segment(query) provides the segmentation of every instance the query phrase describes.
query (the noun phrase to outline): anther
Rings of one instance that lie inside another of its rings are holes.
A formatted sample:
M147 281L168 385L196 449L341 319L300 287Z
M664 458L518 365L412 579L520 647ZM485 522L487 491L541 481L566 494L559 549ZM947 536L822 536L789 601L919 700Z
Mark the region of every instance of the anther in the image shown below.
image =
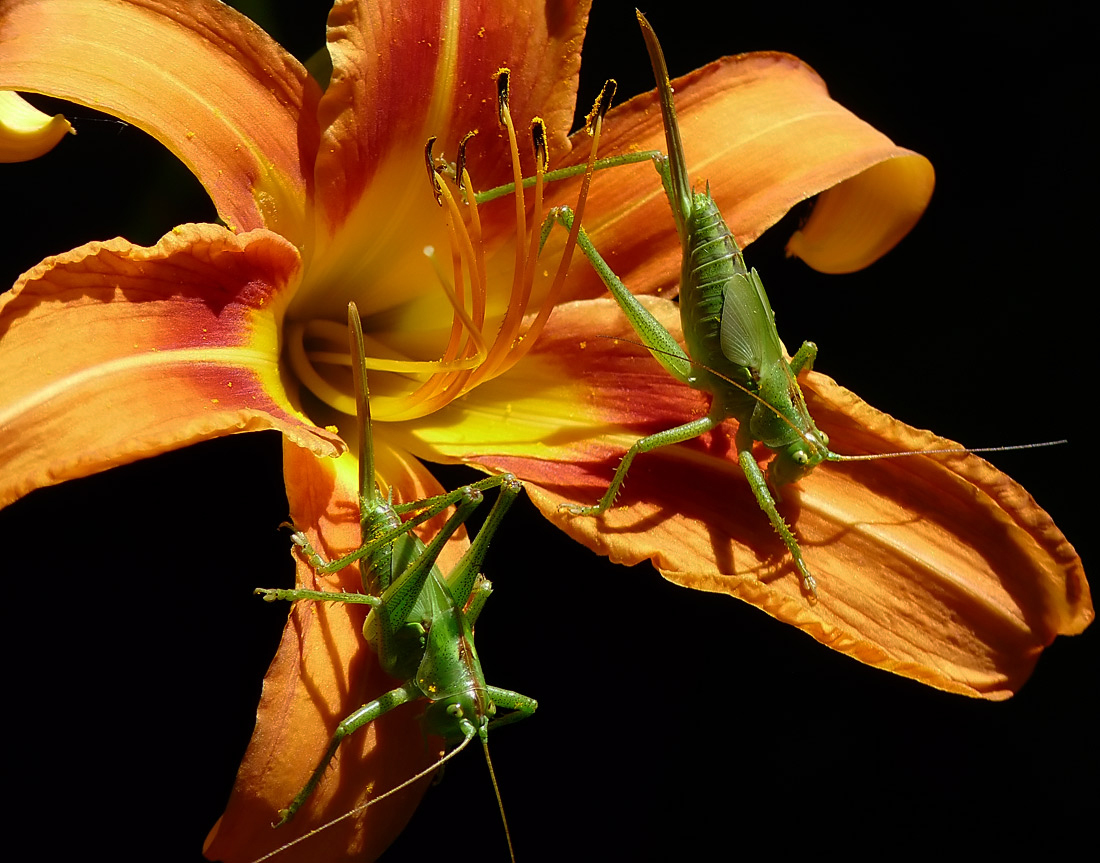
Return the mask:
M432 135L428 140L425 146L425 162L434 196L439 206L443 206L443 200L438 178L433 154L433 150L437 137Z
M540 117L536 117L532 120L531 127L531 131L536 164L537 170L546 171L548 167L548 156L546 140L546 129L544 120Z
M466 170L466 150L467 144L477 133L476 129L467 133L459 143L456 164L456 180L465 195L468 191L465 187L465 183L464 178Z
M507 122L505 118L509 110L509 89L510 69L503 67L497 71L495 77L497 85L498 109L498 121L502 127L506 126Z
M608 79L605 83L586 118L586 130L590 136L594 134L595 125L597 121L602 121L609 110L618 85L614 79Z

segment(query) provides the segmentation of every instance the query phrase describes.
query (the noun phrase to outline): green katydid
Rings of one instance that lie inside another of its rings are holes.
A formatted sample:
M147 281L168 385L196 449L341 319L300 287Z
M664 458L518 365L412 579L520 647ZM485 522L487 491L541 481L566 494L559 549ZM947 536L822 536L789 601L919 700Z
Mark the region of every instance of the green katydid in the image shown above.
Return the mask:
M805 342L791 360L786 359L774 324L774 316L757 272L747 268L739 248L709 192L692 192L677 122L669 78L661 48L644 15L637 13L657 81L669 155L654 158L670 203L683 251L679 306L687 352L634 297L603 260L582 229L577 241L627 316L644 345L677 380L711 395L711 408L704 417L638 440L625 454L604 496L593 506L563 505L563 509L576 515L600 515L612 505L635 456L663 446L684 442L710 431L732 416L739 421L735 441L740 465L760 505L792 555L807 591L815 591L815 582L806 565L798 541L778 511L770 487L796 481L830 456L827 437L817 428L809 414L795 376L804 368L811 368L817 349L813 342ZM765 474L751 453L754 441L760 441L777 453ZM566 228L573 228L573 214L564 208L553 214Z
M687 171L668 72L660 45L644 14L636 12L657 81L668 154L653 157L668 198L683 249L679 305L687 350L648 312L607 265L582 228L576 231L574 214L566 207L552 212L543 228L543 241L556 221L575 233L578 244L621 307L644 346L675 379L711 395L711 407L705 416L638 440L625 453L603 497L595 505L562 504L561 509L575 515L598 516L612 506L635 456L704 435L731 417L739 421L735 439L738 461L759 505L786 546L800 574L805 591L816 596L816 582L805 561L798 540L777 509L774 489L799 480L824 461L842 461L868 458L831 453L827 434L818 429L809 413L796 377L804 369L811 369L817 353L817 345L806 340L790 360L786 357L776 329L774 315L757 271L746 266L740 250L709 191L693 192ZM753 455L752 447L758 440L776 454L764 472Z
M422 699L429 701L422 718L425 733L442 737L448 746L465 747L475 736L480 737L488 763L487 730L528 717L538 708L535 699L487 684L474 646L472 629L492 589L479 571L491 538L523 486L510 474L491 477L443 495L399 505L381 494L376 486L362 327L354 303L348 310L359 439L359 499L362 545L346 556L328 563L313 549L303 532L294 532L293 543L319 574L336 572L358 560L361 566L364 593L342 593L308 590L256 589L267 600L341 602L371 605L363 630L385 672L404 683L356 710L339 724L326 751L308 780L280 815L279 827L291 819L321 781L342 740L399 705ZM482 500L485 488L500 487L499 497L467 552L446 578L435 563L445 544ZM456 510L427 546L409 531L454 504ZM298 839L294 844L359 811L354 810ZM437 768L438 763L399 786L403 788ZM416 515L403 522L400 516L411 511ZM371 805L387 795L379 795L365 805ZM496 717L498 708L511 711ZM506 819L505 831L511 853Z

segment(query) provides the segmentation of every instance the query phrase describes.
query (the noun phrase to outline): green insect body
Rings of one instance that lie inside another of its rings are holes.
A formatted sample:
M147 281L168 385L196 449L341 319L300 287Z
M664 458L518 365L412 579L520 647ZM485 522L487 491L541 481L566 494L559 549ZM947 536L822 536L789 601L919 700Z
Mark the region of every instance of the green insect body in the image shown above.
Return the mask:
M638 440L625 455L603 497L595 506L563 505L563 509L577 515L600 515L612 505L634 457L662 446L684 442L714 429L728 418L738 419L735 441L739 462L758 502L790 552L807 591L816 593L816 583L804 561L799 543L779 513L771 489L798 480L830 456L828 440L811 419L795 376L803 369L811 368L817 348L807 341L788 362L777 334L773 312L756 269L747 269L740 250L709 191L691 191L666 65L659 43L643 14L637 13L656 76L669 155L654 157L672 210L683 251L679 305L687 353L615 276L582 229L577 241L653 356L678 380L711 395L711 406L706 416ZM754 441L760 441L776 453L766 476L751 453ZM558 222L571 229L574 215L564 207L553 215Z
M404 683L355 711L339 723L327 749L307 782L281 814L277 827L292 819L321 781L342 740L398 706L424 698L428 703L421 720L425 734L441 736L449 746L464 745L476 735L482 741L487 759L487 729L529 717L537 708L536 700L486 683L474 643L473 627L493 588L479 571L491 538L523 486L510 474L491 477L449 493L424 500L397 505L379 493L375 482L362 328L353 304L349 312L360 447L360 509L362 546L338 560L326 562L299 531L291 539L319 574L333 573L358 560L362 571L364 594L305 590L257 589L268 600L343 602L371 605L363 630L384 672ZM482 501L484 489L500 487L499 497L465 555L446 578L435 563L447 541ZM454 505L456 509L444 526L426 546L410 530ZM403 522L402 514L416 513ZM509 711L498 717L498 709Z

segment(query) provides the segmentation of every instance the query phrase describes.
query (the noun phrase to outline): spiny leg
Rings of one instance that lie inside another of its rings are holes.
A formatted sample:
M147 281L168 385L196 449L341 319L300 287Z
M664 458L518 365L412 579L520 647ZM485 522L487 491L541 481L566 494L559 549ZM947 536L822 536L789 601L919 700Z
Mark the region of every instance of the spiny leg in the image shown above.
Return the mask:
M613 503L629 468L635 456L661 447L686 441L699 436L715 428L723 421L724 417L713 413L675 428L653 434L638 440L627 452L620 463L606 492L597 504L589 506L583 506L575 504L561 504L559 509L575 515L599 515L606 511Z
M493 729L520 721L533 715L537 709L538 704L536 700L513 691L487 685L486 689L491 700L496 707L506 709L512 712L502 716L495 718L488 723L488 728Z
M490 542L503 521L505 515L524 487L512 474L505 474L496 478L501 489L490 512L467 551L448 576L446 581L458 606L465 606L470 598L476 582Z
M736 439L739 463L761 509L767 516L793 558L801 576L804 589L817 598L816 580L810 572L804 560L800 546L796 538L777 509L775 501L770 491L764 474L752 453L752 438L739 432Z
M364 705L340 722L323 756L305 785L295 796L287 808L279 811L280 819L274 826L279 827L291 820L322 779L341 742L348 736L396 707L418 698L421 692L410 682L387 693L379 698Z
M577 232L577 245L585 255L620 307L643 344L650 349L653 356L670 374L682 383L688 384L692 370L691 360L673 336L638 300L622 282L602 257L591 241L583 227ZM551 211L542 229L542 243L546 238L555 222L568 229L572 228L575 214L567 207L561 207Z
M302 589L272 589L256 588L254 593L263 597L266 602L307 600L333 602L340 602L376 606L380 604L381 599L370 595L351 592L321 591Z

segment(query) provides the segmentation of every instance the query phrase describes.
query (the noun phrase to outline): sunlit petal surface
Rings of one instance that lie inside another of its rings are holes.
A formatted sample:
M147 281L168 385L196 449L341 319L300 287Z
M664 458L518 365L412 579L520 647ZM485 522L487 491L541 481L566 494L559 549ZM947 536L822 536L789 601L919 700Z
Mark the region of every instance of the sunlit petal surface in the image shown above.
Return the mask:
M779 510L793 526L819 584L817 602L804 595L792 560L762 514L736 462L732 420L714 435L640 456L616 506L599 519L572 517L557 510L561 502L591 503L603 492L622 453L640 437L702 414L706 406L701 395L677 384L648 354L591 332L635 338L612 301L564 306L515 378L500 378L448 410L465 437L460 443L428 430L411 431L404 443L424 457L438 460L479 452L473 463L526 477L529 494L547 517L592 549L626 565L650 559L668 579L690 587L735 595L856 659L956 693L1006 699L1027 679L1043 648L1057 635L1081 632L1094 616L1080 557L1024 489L977 456L927 456L821 466L785 494ZM823 375L809 374L804 385L810 411L837 453L853 455L951 447L956 444L907 426L870 407ZM673 333L678 329L678 313L671 303L654 300L649 304Z
M212 224L181 226L152 248L136 247L121 239L88 245L48 260L24 275L14 289L0 297L0 366L20 371L0 377L0 503L9 503L30 490L227 433L275 428L319 455L335 455L343 446L338 437L311 424L289 400L277 361L281 312L299 271L297 252L281 237L263 230L236 236Z

